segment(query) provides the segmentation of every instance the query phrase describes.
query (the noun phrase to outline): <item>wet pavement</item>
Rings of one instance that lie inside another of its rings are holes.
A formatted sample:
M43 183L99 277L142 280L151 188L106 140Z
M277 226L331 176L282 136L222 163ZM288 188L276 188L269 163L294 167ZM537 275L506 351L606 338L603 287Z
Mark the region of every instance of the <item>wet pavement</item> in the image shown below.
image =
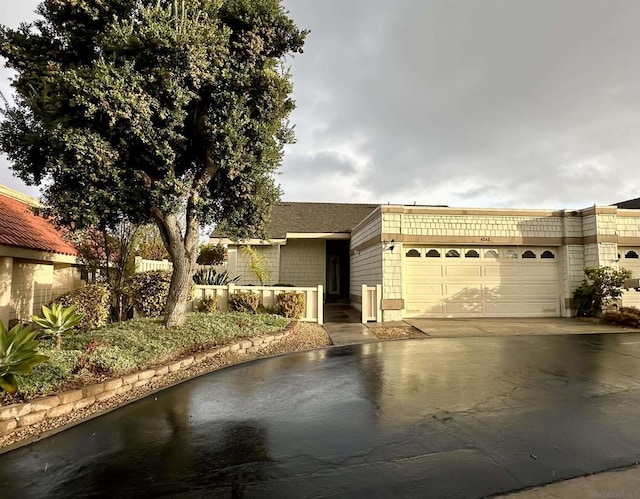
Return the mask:
M529 336L435 339L362 344L270 358L230 368L186 382L22 449L0 455L0 497L292 497L483 497L634 464L640 460L640 334L608 334L604 335Z

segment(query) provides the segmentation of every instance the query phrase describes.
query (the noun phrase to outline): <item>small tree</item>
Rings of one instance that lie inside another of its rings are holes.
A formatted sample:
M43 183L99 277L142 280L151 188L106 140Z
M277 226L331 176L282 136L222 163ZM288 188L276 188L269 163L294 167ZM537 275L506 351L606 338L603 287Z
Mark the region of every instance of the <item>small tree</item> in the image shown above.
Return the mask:
M80 228L96 226L121 214L132 223L155 222L174 267L166 306L165 325L171 327L184 324L198 249L200 227L224 222L226 232L240 239L263 234L265 221L280 192L273 177L283 158L285 144L293 143L293 130L287 120L294 107L290 74L284 63L289 54L301 52L306 35L289 17L280 0L46 0L38 8L39 19L14 30L0 25L0 55L6 59L6 66L14 70L15 106L6 106L0 129L0 146L7 153L18 176L30 185L44 185L44 202L65 226Z
M242 252L249 258L249 268L253 274L258 280L261 286L268 282L271 276L267 260L251 246L243 246Z
M632 277L632 272L626 269L616 269L612 267L602 266L598 267L585 267L584 270L585 277L581 285L574 292L574 299L576 303L579 316L597 316L608 303L619 298L622 294L622 286L625 280Z

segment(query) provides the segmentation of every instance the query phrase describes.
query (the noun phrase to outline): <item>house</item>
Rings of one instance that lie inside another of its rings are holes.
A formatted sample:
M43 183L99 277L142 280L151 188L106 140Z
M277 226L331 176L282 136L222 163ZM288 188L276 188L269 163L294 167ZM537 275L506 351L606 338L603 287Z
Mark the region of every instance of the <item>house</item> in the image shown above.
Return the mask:
M40 313L42 305L47 303L56 297L80 286L82 283L76 261L76 249L62 237L58 230L47 220L33 213L32 208L39 204L36 199L0 185L0 319L5 325L18 321L30 321L33 314Z
M300 203L280 203L273 209L266 240L253 239L241 243L252 245L269 261L273 282L302 286L324 284L327 301L343 299L360 309L362 301L362 285L381 285L382 295L379 303L384 321L423 317L554 317L575 315L572 297L574 289L582 283L584 266L624 266L640 276L640 211L618 206L594 206L580 210L484 209L429 206ZM237 243L215 232L210 240L228 245L228 269L230 274L240 275L245 283L252 283L247 258Z

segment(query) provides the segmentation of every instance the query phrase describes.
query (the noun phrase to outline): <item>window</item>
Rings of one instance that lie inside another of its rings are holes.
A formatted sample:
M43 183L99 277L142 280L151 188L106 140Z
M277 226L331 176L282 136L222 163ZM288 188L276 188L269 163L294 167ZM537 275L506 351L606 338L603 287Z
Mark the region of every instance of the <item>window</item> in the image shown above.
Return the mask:
M527 251L523 252L522 257L524 259L534 259L536 258L536 254L532 251L530 250L525 250Z
M460 253L456 250L454 249L452 249L447 251L446 256L448 258L458 258L460 257Z
M420 253L419 251L415 249L408 250L405 256L408 257L413 258L420 257Z
M465 257L468 258L479 258L480 255L479 255L478 251L474 250L469 250L465 253Z
M630 259L637 259L639 258L638 253L632 250L628 251L627 251L625 255L625 258Z
M425 256L428 258L438 258L441 256L439 252L437 250L433 249L427 252Z
M499 258L499 255L497 251L495 250L489 250L484 253L484 257L487 258Z
M518 258L518 254L513 250L508 250L504 252L504 257L510 259L516 259Z
M548 250L546 250L541 254L541 258L544 259L554 259L555 257L554 253Z

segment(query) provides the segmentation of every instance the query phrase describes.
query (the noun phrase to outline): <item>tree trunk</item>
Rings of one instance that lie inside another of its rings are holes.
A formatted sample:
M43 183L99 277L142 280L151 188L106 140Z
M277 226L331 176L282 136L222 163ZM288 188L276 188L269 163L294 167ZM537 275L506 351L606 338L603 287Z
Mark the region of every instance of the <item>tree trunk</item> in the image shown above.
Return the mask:
M165 215L155 210L154 215L163 240L173 262L173 271L165 311L164 325L169 328L179 327L186 322L187 307L191 299L192 278L195 271L198 247L198 224L193 213L187 213L187 225L184 236L176 216L172 214Z

